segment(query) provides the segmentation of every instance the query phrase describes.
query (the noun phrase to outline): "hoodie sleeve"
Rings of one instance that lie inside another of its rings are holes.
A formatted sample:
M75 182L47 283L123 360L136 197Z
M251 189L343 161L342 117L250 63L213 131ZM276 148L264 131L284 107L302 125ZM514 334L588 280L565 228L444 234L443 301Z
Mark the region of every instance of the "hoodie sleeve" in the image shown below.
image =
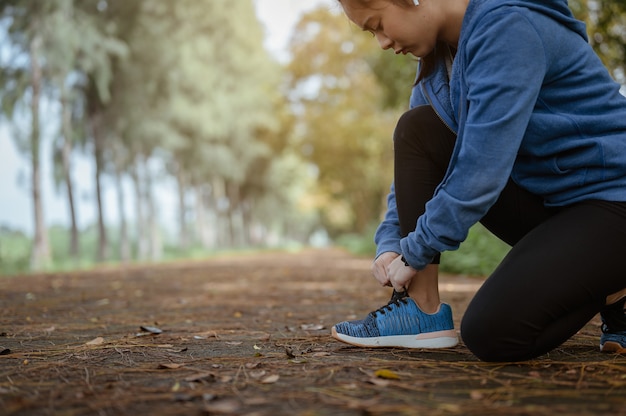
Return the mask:
M374 239L376 246L376 258L386 252L394 252L399 254L401 253L400 244L401 234L395 196L395 185L392 183L390 192L387 197L387 210L384 218L378 227L375 234Z
M509 179L514 162L538 96L546 69L546 60L542 41L532 23L526 16L509 8L488 13L472 26L473 30L462 36L457 59L461 58L460 67L461 92L459 101L460 125L457 141L447 174L431 200L427 203L425 213L418 220L416 230L401 240L402 253L410 265L419 270L424 268L437 253L456 249L467 236L470 227L480 220L494 203Z

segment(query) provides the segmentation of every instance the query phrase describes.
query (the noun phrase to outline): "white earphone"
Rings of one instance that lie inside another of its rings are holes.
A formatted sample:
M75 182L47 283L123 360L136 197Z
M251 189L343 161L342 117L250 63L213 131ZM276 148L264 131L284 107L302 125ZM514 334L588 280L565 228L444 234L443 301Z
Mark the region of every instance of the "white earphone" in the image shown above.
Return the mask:
M413 0L414 5L417 6L419 5L419 0Z

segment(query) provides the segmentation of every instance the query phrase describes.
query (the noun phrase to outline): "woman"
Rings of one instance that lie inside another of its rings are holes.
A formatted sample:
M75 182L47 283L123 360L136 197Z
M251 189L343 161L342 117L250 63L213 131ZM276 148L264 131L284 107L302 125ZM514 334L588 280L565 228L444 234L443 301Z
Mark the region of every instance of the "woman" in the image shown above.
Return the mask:
M349 20L375 36L382 48L422 58L418 80L411 98L412 109L401 117L394 133L395 177L385 218L376 233L377 255L372 271L380 284L395 288L391 302L360 321L338 323L332 330L334 338L356 345L425 348L449 347L457 344L450 307L440 302L437 286L439 253L458 248L472 225L479 221L513 248L476 294L462 319L460 333L467 347L480 359L491 361L527 360L551 351L578 331L600 311L603 320L602 351L619 351L626 347L626 278L621 258L626 251L626 100L588 43L584 25L573 17L565 0L532 1L508 0L339 0Z

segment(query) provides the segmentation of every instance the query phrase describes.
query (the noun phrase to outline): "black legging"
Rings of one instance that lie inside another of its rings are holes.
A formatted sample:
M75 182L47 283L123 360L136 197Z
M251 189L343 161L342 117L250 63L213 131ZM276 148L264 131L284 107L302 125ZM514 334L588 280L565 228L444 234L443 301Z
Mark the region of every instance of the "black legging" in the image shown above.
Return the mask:
M554 349L572 336L599 312L603 310L606 297L626 287L626 272L623 258L626 252L626 203L592 200L557 209L544 207L543 199L524 190L510 180L498 200L481 222L488 230L513 247L508 255L481 287L467 308L461 324L461 335L466 345L478 358L488 361L511 361L531 359ZM395 172L395 191L401 230L404 236L414 230L418 219L446 172L457 136L445 126L429 106L420 106L405 113L399 121L394 134Z

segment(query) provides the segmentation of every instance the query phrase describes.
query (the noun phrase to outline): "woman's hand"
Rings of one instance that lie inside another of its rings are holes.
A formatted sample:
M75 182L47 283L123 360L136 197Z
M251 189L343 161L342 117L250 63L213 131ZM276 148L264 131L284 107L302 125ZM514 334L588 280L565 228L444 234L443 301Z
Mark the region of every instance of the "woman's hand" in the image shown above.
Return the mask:
M417 274L417 270L411 267L406 265L399 255L388 266L386 275L391 285L398 292L408 290L412 279Z
M393 252L385 252L375 259L372 265L372 272L377 281L383 286L392 286L392 285L388 276L388 270L390 263L401 256L397 253Z

